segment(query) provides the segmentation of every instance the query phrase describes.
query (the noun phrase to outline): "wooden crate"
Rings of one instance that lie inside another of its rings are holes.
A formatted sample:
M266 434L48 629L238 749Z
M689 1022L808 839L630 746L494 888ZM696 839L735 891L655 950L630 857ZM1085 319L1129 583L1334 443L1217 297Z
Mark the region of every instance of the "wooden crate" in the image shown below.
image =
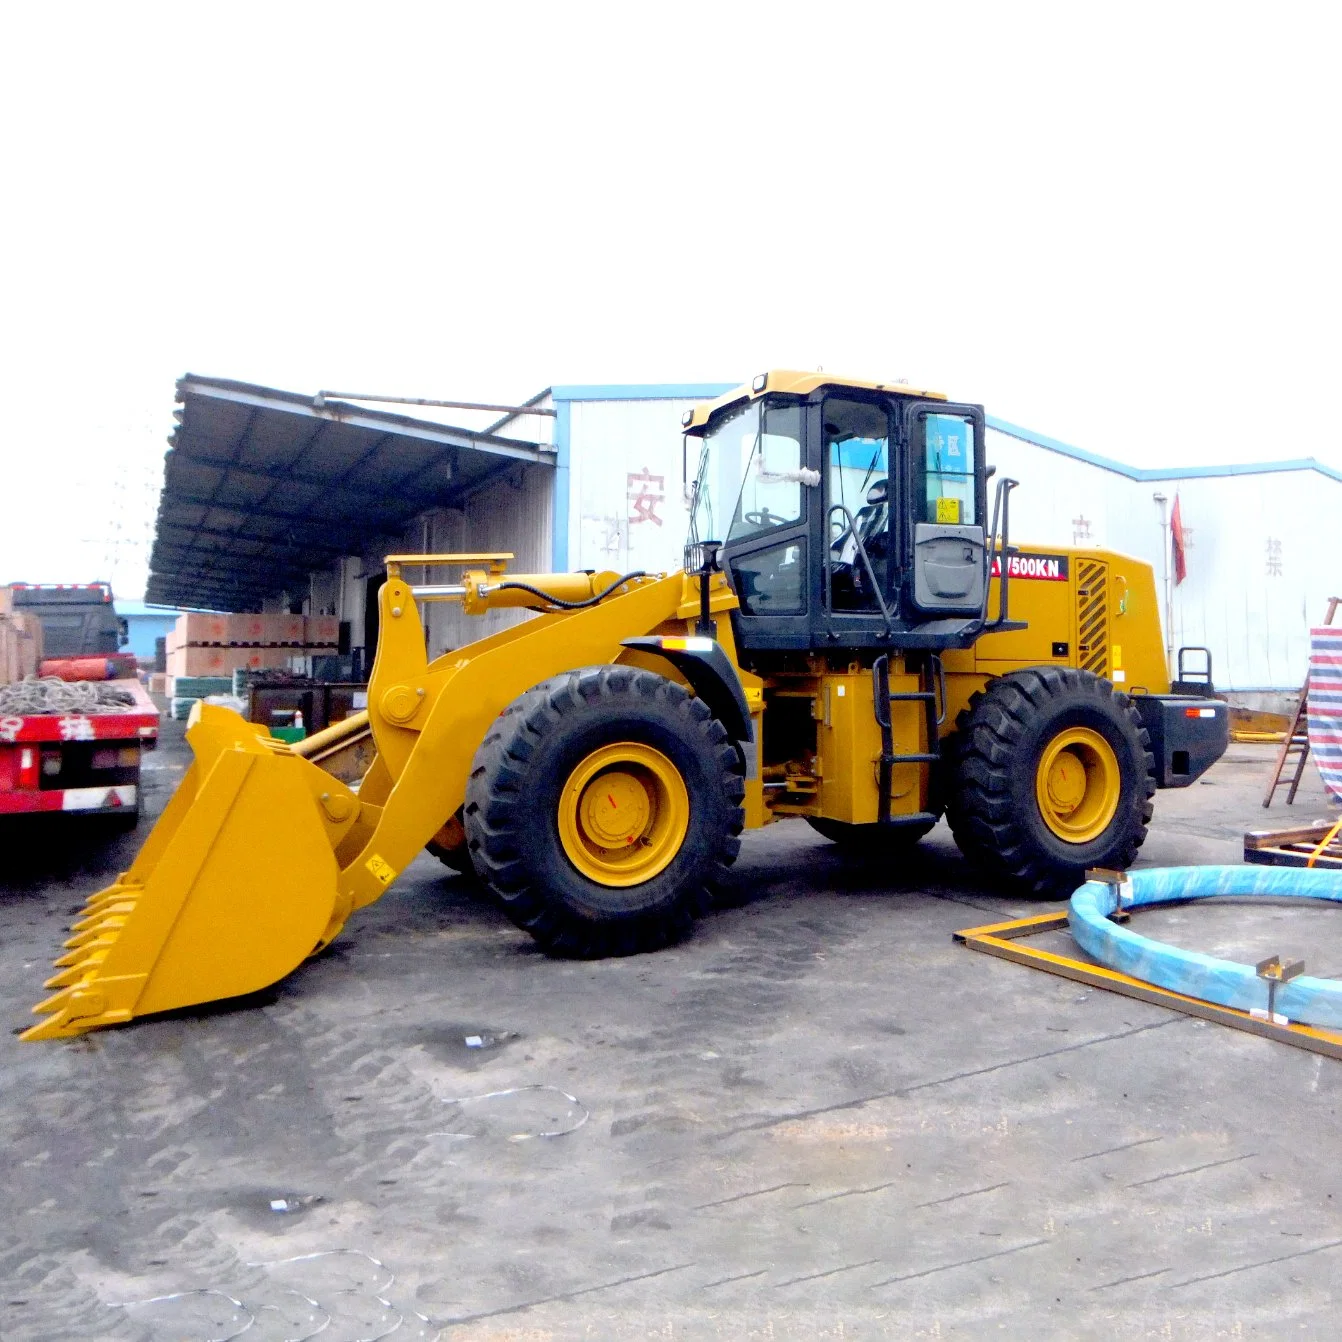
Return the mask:
M305 621L302 615L248 613L228 616L228 641L234 645L269 647L274 646L302 646L304 639Z
M229 641L229 615L187 612L178 617L174 630L174 638L172 646L178 648L196 645L227 645Z
M37 674L43 655L42 627L37 617L24 611L14 614L0 615L0 683L22 680L28 676Z
M277 647L188 646L174 649L168 656L167 674L173 677L187 677L206 676L231 677L233 671L241 668L258 669L281 669L287 667L290 658L301 654L300 649Z
M1247 832L1244 837L1244 860L1248 863L1300 867L1311 866L1321 869L1342 869L1342 833L1329 836L1338 820L1323 819L1278 829Z
M307 616L304 622L305 626L304 643L308 648L336 647L339 640L339 619L335 616Z

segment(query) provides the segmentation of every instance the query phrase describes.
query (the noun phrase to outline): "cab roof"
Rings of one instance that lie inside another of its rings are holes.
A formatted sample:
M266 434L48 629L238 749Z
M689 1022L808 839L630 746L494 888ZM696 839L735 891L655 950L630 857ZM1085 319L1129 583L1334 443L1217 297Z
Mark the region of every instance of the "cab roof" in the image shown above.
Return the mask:
M947 397L944 393L911 387L899 382L876 382L842 377L818 371L809 372L779 369L767 372L711 401L697 405L684 416L682 422L686 432L694 432L702 428L719 411L735 404L755 399L767 394L782 394L805 396L822 387L845 388L893 393L903 396L945 401Z

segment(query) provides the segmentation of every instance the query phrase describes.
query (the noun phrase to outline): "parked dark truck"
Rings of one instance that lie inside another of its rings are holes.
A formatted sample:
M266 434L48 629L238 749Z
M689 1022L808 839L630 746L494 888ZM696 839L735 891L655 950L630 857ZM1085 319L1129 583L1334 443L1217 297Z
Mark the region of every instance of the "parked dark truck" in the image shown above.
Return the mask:
M115 612L110 586L100 583L71 586L16 584L0 588L0 815L61 811L118 816L131 828L139 815L141 752L157 742L160 715L137 677L133 657L120 651L125 629Z
M9 585L9 604L15 612L27 612L37 617L42 625L45 657L51 659L76 658L112 655L126 657L119 652L126 642L126 624L115 612L111 586L106 583L72 584L37 584L15 583Z

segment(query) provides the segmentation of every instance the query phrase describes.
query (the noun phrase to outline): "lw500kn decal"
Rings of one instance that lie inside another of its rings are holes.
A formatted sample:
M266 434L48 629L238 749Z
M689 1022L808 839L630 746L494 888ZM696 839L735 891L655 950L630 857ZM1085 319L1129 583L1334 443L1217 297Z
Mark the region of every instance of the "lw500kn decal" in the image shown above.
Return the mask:
M1031 554L1020 553L1009 556L1007 567L1008 577L1049 581L1067 581L1069 577L1068 557L1064 555ZM994 555L991 576L1001 577L1001 555Z

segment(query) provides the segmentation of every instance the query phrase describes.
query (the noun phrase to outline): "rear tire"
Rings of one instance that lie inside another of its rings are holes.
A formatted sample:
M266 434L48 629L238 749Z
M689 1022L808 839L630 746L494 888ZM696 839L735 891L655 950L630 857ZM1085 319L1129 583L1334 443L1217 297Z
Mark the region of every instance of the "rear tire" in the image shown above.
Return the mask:
M964 855L1023 894L1048 898L1066 898L1082 883L1086 867L1129 868L1146 836L1156 782L1149 738L1134 707L1109 682L1088 672L1066 667L1036 667L993 679L958 718L956 735L948 741L954 753L948 817L956 841Z
M589 958L657 949L685 937L739 851L744 786L738 752L704 702L660 675L611 664L567 673L524 694L496 721L475 757L463 815L474 868L499 896L510 918L553 954Z

